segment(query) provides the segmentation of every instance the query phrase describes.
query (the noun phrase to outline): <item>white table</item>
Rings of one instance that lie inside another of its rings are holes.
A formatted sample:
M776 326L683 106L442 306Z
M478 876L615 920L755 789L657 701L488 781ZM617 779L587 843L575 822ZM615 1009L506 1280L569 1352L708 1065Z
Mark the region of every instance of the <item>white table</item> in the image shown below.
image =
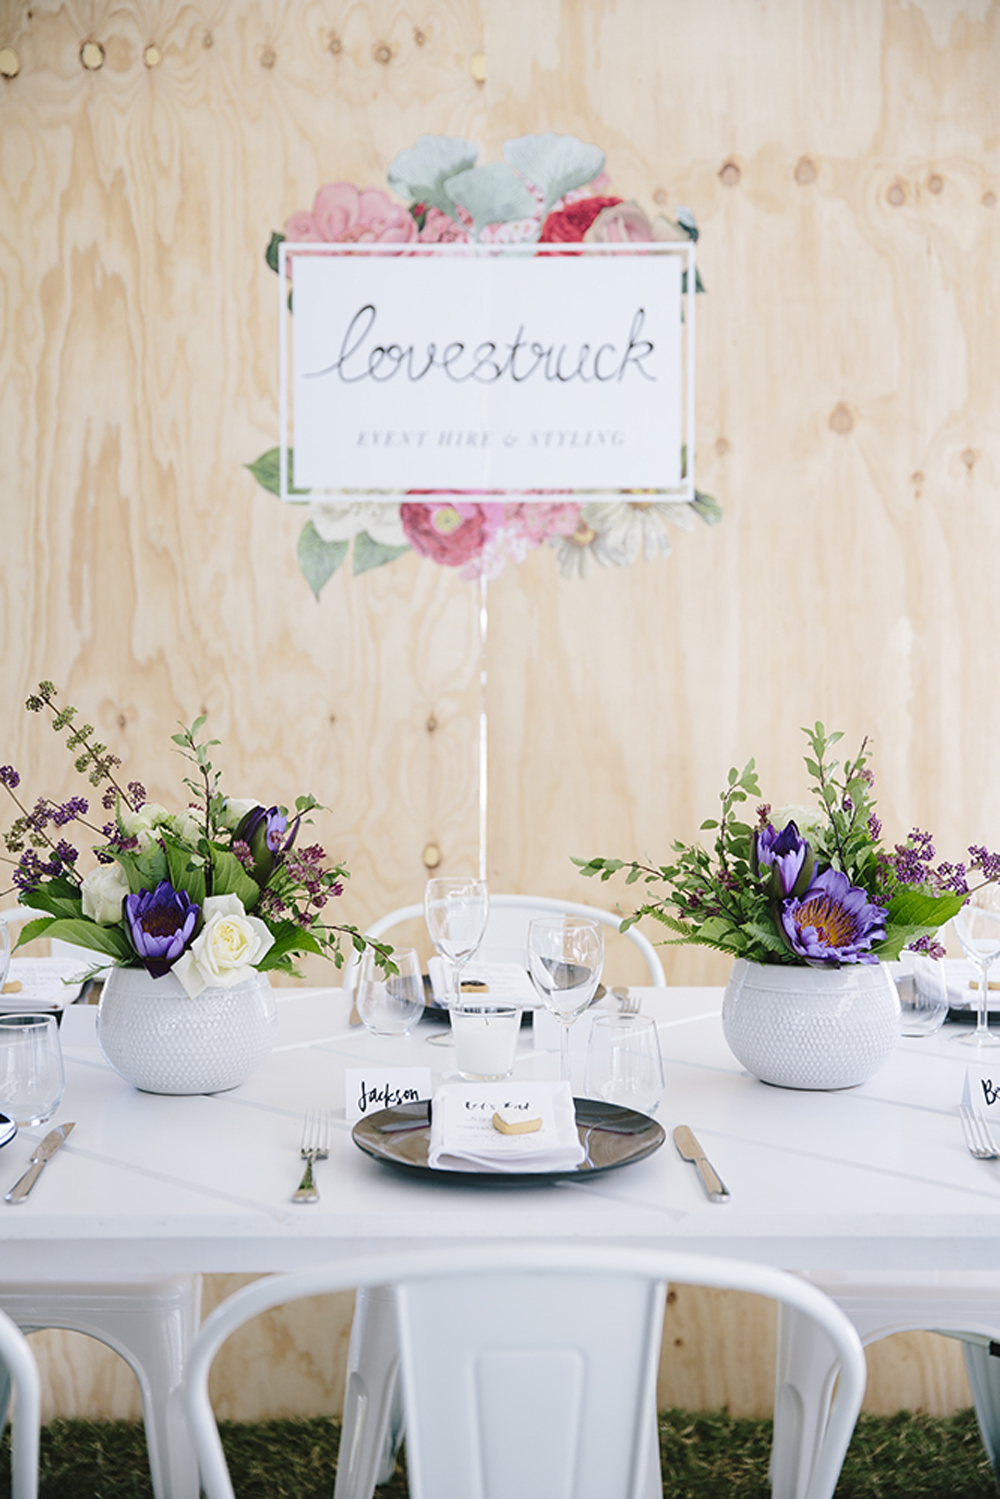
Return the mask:
M667 1077L661 1122L691 1124L731 1191L730 1205L709 1204L694 1168L681 1160L670 1142L648 1160L591 1179L519 1185L430 1183L386 1168L357 1150L343 1117L343 1070L375 1059L448 1069L452 1053L425 1044L426 1024L413 1037L382 1041L347 1025L348 1000L339 990L279 991L279 1034L274 1053L245 1086L226 1094L183 1098L142 1095L108 1069L94 1043L92 1009L67 1010L63 1026L68 1088L56 1121L76 1120L76 1130L22 1207L0 1206L2 1261L9 1275L135 1274L140 1271L266 1272L298 1268L368 1248L488 1237L668 1240L687 1250L730 1254L792 1268L869 1269L1000 1268L1000 1165L972 1160L963 1145L956 1111L967 1059L946 1037L903 1041L885 1069L863 1087L830 1095L769 1088L744 1074L723 1041L718 1015L721 990L642 990L644 1010L658 1018ZM335 1123L330 1159L318 1168L321 1202L311 1207L292 1206L303 1112L311 1104L333 1108ZM20 1174L44 1128L24 1132L0 1153L0 1192ZM555 1075L556 1057L533 1051L525 1029L516 1075Z

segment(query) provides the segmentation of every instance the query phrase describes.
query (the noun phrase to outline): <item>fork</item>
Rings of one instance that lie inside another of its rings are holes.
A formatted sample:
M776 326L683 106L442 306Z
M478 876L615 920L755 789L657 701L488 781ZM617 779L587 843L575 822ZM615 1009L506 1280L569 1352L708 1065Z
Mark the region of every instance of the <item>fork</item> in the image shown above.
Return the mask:
M958 1107L968 1150L975 1158L984 1160L1000 1158L1000 1152L987 1122L979 1110L964 1104Z
M319 1194L314 1181L313 1169L315 1161L327 1159L329 1154L330 1114L324 1110L310 1109L305 1116L300 1154L307 1164L300 1183L291 1200L295 1203L311 1203L319 1200Z
M612 995L616 1000L618 1005L618 1013L623 1015L636 1014L640 1013L641 1001L639 996L633 995L628 988L621 986L614 986L611 991Z

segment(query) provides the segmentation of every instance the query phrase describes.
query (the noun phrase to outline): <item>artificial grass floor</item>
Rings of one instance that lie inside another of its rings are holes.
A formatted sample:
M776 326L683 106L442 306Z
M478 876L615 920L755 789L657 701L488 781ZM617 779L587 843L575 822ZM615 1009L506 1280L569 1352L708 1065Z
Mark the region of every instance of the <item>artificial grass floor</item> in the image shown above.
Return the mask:
M837 1499L997 1499L972 1410L944 1419L900 1413L891 1417L861 1416L837 1490ZM770 1422L672 1410L660 1416L665 1499L768 1499L767 1471L770 1437ZM330 1499L339 1438L339 1426L325 1418L252 1424L223 1424L222 1434L237 1499ZM152 1499L142 1426L127 1423L60 1421L43 1430L40 1499ZM408 1499L405 1468L401 1461L393 1480L376 1491L377 1499ZM9 1435L0 1448L0 1494L9 1492Z

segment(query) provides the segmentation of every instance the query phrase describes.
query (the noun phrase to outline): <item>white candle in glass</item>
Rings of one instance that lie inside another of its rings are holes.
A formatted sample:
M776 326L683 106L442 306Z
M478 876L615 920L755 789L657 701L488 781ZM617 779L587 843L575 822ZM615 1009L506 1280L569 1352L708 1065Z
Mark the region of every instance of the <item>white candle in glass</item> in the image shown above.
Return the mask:
M491 1005L464 1005L450 1010L450 1018L455 1041L457 1070L467 1080L501 1079L510 1075L513 1070L520 1024L520 1009L515 1006Z

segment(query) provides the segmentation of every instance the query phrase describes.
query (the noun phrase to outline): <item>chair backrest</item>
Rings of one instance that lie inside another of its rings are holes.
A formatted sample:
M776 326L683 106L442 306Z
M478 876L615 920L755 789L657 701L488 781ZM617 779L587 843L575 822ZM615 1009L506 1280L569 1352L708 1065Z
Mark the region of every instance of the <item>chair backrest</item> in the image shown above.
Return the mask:
M617 931L623 916L593 906L546 897L516 894L491 894L488 924L477 957L485 961L525 963L528 923L536 917L557 914L588 916ZM650 984L657 987L665 986L664 970L654 947L647 937L633 926L624 936L641 954L647 966ZM397 926L423 917L423 905L413 904L388 913L371 924L366 930L366 935L377 938L385 937ZM353 988L356 976L357 954L352 950L346 959L343 971L343 987Z
M82 965L86 965L86 971L95 970L110 966L112 959L104 957L100 952L56 938L49 938L50 956L65 958L79 958ZM19 905L0 910L0 920L6 924L10 930L11 948L15 946L16 938L14 928L22 923L32 920L49 917L49 913Z
M184 1398L208 1499L231 1499L232 1491L207 1392L212 1358L229 1335L253 1317L283 1302L365 1284L395 1286L403 1397L406 1414L408 1484L412 1499L641 1499L650 1449L643 1437L654 1401L665 1288L669 1281L747 1291L775 1298L808 1318L832 1347L836 1385L806 1491L808 1499L831 1499L865 1389L865 1361L858 1334L829 1298L797 1277L756 1264L629 1246L514 1242L363 1256L327 1267L256 1281L219 1306L202 1327L188 1361Z
M39 1371L31 1350L23 1334L7 1315L0 1311L0 1429L6 1420L12 1386L15 1398L12 1419L11 1499L37 1499L41 1399Z

